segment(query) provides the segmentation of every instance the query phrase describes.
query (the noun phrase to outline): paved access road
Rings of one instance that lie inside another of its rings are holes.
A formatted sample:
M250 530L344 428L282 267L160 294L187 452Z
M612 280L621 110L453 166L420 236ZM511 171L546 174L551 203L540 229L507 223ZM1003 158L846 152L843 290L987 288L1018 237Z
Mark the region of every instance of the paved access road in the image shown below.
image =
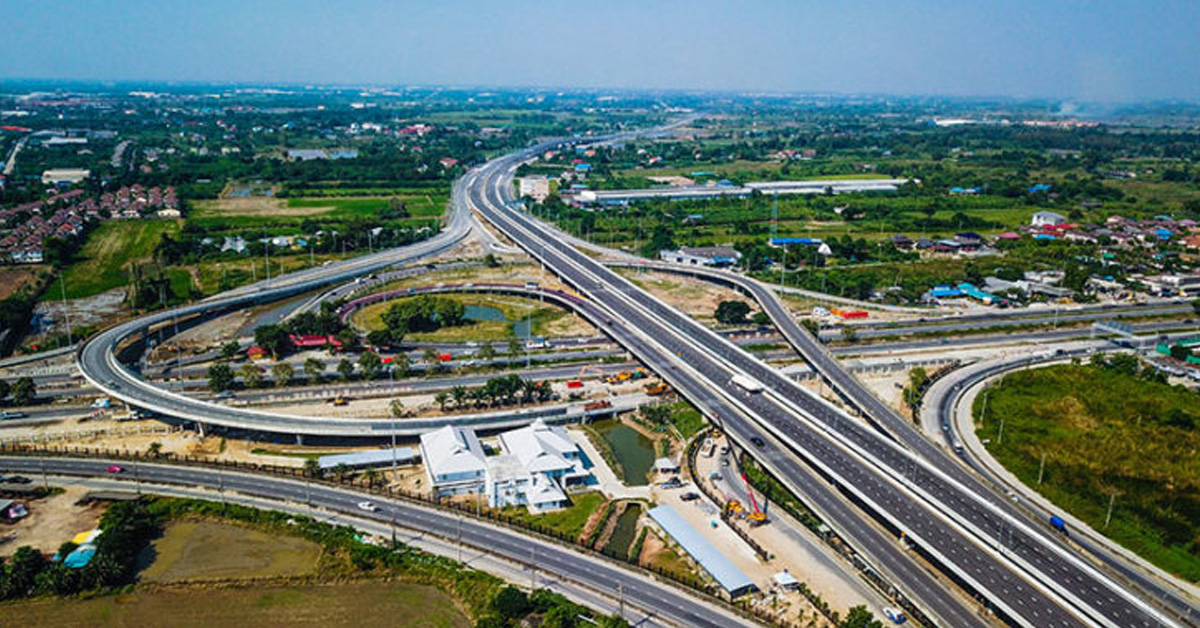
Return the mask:
M535 562L539 569L574 580L606 594L615 594L619 585L628 603L644 610L650 615L682 627L715 628L759 625L731 612L710 599L675 585L664 582L646 572L577 551L559 543L530 536L466 516L404 501L382 499L376 496L318 483L199 467L138 463L113 460L0 456L0 468L36 477L43 473L58 475L93 477L117 477L137 483L196 486L282 501L306 504L427 533L447 539L460 539L464 544L516 562ZM379 508L369 513L357 507L362 501L373 501ZM120 474L108 474L105 469L114 463L126 469Z

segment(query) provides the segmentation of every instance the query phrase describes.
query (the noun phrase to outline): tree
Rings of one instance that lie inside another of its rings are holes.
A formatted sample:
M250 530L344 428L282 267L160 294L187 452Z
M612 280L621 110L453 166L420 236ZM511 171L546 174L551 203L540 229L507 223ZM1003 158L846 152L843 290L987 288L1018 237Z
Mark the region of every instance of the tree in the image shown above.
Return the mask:
M234 374L232 369L228 364L222 363L217 363L210 366L207 372L209 389L214 392L222 392L232 389L234 384Z
M485 342L476 353L477 358L482 361L487 361L489 362L495 359L496 355L496 351L493 345L489 342Z
M319 477L321 472L319 461L314 458L306 458L303 465L304 473L310 477Z
M654 425L664 425L670 421L671 413L670 407L664 404L644 405L640 409L643 419Z
M755 313L752 318L752 323L761 326L770 324L771 320L770 316L764 312L759 311Z
M483 262L486 267L491 268L495 268L500 265L495 255L491 253L487 253L484 258Z
M372 330L367 335L367 341L370 346L375 347L390 347L393 342L392 334L386 330Z
M432 372L441 363L437 352L431 348L426 348L422 353L422 360L426 366L429 372Z
M508 351L508 355L513 358L519 357L523 350L523 346L521 342L518 338L510 338L507 345Z
M469 395L468 391L465 386L457 385L450 390L450 395L452 398L456 408L461 408Z
M404 416L406 409L404 403L398 398L392 400L389 404L389 409L391 417L396 418L400 418Z
M262 378L262 374L258 366L253 364L245 364L239 369L238 374L241 377L243 386L248 389L256 388L261 384Z
M360 339L357 333L350 329L345 329L335 334L335 339L341 343L341 350L346 351L357 351L361 349L361 344Z
M492 610L510 623L525 616L531 609L528 597L524 592L510 585L506 585L496 594L491 603Z
M365 351L360 356L357 362L359 367L362 371L364 379L368 380L372 380L378 377L382 369L382 361L378 354L370 351Z
M409 355L406 353L398 353L393 359L391 366L394 372L398 373L402 378L408 375L411 369L411 361Z
M272 374L276 387L283 387L289 384L294 375L294 370L292 366L286 362L277 362L272 367Z
M314 382L319 381L323 376L326 367L323 361L313 357L309 357L304 363L304 370L306 375Z
M806 318L799 320L802 327L815 337L819 337L820 325L817 321L810 318Z
M1187 347L1180 344L1171 345L1169 352L1171 357L1177 360L1184 361L1191 355L1191 350Z
M8 562L7 569L8 580L6 593L8 598L28 597L33 591L37 576L46 568L47 562L41 552L30 546L23 546L18 548Z
M447 403L449 402L451 398L449 394L445 391L439 391L434 398L434 402L437 403L441 411L445 412Z
M843 325L841 329L842 336L845 341L849 343L854 343L858 341L857 331L852 327L847 325Z
M17 379L11 387L10 392L14 405L28 405L33 402L37 394L36 386L33 380L29 377L25 376Z
M9 395L11 391L11 387L8 382L4 380L0 380L0 403L2 403Z
M373 487L377 484L379 477L379 472L373 468L369 468L364 471L363 476L367 483L369 487Z
M839 624L840 628L882 628L882 623L874 618L873 614L864 606L859 605L850 608L844 620Z
M353 376L355 368L353 363L348 359L344 358L339 361L336 368L343 381L349 381Z
M260 326L255 329L254 336L256 344L271 353L274 358L281 356L287 349L290 343L289 336L287 332L282 326L270 324Z
M155 441L150 443L147 448L147 453L150 457L157 458L161 456L163 444L160 442Z
M728 325L743 324L751 309L749 305L743 301L721 301L718 305L714 314L715 319L720 323Z
M239 344L235 341L231 341L224 343L220 348L220 355L222 359L229 360L235 357L239 352Z

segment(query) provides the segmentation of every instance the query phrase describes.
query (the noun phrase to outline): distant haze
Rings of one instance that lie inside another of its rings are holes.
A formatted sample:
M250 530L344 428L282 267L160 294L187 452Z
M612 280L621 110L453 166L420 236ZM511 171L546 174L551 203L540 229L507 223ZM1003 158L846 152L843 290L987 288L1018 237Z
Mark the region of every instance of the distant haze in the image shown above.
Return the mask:
M55 2L7 0L0 45L0 78L371 84L454 84L918 94L1044 97L1113 102L1164 99L1200 100L1200 2L1189 0L900 0L638 1L318 0L59 0Z

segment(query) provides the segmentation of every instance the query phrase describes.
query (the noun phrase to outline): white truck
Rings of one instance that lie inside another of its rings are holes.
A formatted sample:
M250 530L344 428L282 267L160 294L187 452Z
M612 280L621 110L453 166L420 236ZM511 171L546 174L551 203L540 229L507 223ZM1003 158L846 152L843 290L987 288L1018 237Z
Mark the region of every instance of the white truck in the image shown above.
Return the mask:
M739 387L750 393L758 393L762 392L763 388L762 384L756 380L741 374L736 374L731 378L730 383Z

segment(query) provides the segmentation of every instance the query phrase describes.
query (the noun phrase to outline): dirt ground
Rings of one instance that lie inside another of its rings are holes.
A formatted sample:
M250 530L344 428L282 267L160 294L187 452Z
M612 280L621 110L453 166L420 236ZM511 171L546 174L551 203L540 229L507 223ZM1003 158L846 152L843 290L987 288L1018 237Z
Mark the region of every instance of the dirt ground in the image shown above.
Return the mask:
M89 297L68 301L66 311L73 327L92 326L102 326L124 311L125 288L117 288ZM38 303L34 313L40 313L53 319L54 323L48 330L47 334L65 333L67 328L62 301L54 298L53 289L48 294L48 298Z
M19 547L28 545L47 553L53 553L65 542L70 541L77 533L95 529L104 510L104 506L98 503L82 506L74 505L89 489L76 486L68 486L63 493L45 498L23 501L30 511L30 515L14 524L0 524L0 557L10 556Z
M201 324L181 332L153 351L150 357L150 361L171 360L176 356L176 346L182 346L185 354L195 351L202 351L236 338L238 331L253 317L253 310L243 309Z
M36 265L34 266L8 267L0 272L0 299L4 299L11 295L34 279L39 273L49 269L45 266Z
M730 289L697 279L672 274L619 269L618 272L673 307L709 325L714 321L713 315L719 302L725 300L740 300L751 306L752 312L758 310L757 305L750 299Z

